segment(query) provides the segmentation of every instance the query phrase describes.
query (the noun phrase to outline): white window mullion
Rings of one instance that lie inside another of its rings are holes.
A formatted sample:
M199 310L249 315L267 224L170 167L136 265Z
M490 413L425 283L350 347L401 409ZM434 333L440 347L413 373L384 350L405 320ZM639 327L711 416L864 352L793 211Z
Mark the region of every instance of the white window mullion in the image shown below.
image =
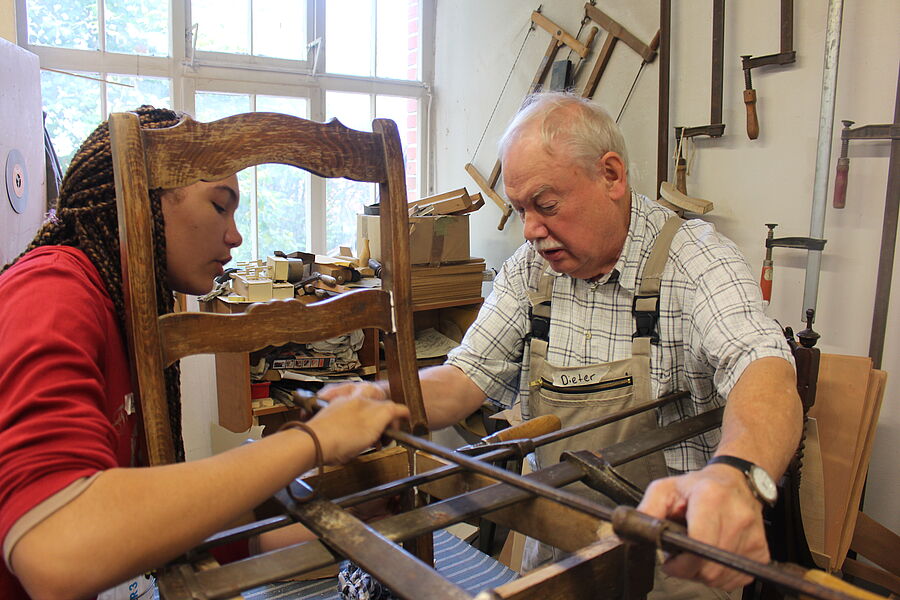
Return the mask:
M105 27L105 0L97 0L98 12L98 32L99 40L98 38L99 49L101 53L106 52Z
M326 242L326 211L325 207L326 197L326 179L313 174L310 179L310 204L308 208L308 238L310 242L310 251L322 254L327 253ZM325 120L325 91L320 88L310 92L310 118L320 122ZM324 56L319 59L324 61Z
M371 13L373 17L370 24L371 28L371 34L372 46L370 56L370 76L375 77L377 76L377 59L378 37L378 0L371 0Z

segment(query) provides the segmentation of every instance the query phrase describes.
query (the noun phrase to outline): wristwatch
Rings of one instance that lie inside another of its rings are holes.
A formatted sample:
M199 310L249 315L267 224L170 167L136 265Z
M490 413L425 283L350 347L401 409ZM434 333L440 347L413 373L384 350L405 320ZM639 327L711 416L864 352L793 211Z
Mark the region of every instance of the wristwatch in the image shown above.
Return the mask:
M749 461L737 457L725 455L722 455L713 457L708 463L709 465L719 463L731 466L743 472L746 478L751 491L756 498L768 506L774 506L777 499L777 488L774 482L766 470Z

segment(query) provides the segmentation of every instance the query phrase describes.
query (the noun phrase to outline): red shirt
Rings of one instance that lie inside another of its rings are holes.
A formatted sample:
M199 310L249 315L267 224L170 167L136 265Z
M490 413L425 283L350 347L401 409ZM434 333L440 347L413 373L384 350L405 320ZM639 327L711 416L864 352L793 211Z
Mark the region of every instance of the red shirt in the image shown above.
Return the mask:
M131 465L134 416L125 414L125 398L132 390L125 346L111 302L97 270L84 253L72 247L48 246L31 251L0 277L0 473L0 545L16 521L35 506L78 479L113 467ZM28 597L0 559L0 599L9 600Z

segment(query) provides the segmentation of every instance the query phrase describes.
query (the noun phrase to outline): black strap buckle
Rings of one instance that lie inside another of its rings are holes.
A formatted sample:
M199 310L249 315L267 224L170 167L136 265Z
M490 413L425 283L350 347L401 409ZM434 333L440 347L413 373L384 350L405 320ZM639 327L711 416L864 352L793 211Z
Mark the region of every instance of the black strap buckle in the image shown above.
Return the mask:
M550 318L533 314L533 308L529 308L529 317L531 329L529 336L531 338L536 338L545 341L549 341ZM549 304L549 301L542 304Z
M632 339L640 337L649 337L652 344L659 344L659 337L657 327L659 319L659 295L635 295L633 302L632 310L636 324L636 329L632 336ZM636 307L641 300L654 300L654 310L640 310Z

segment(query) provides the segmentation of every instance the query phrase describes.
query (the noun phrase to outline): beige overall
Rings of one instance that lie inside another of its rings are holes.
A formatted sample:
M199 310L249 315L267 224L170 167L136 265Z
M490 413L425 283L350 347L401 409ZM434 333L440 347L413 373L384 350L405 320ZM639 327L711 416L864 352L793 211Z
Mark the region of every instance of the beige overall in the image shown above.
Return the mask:
M643 270L634 306L638 329L633 338L631 357L613 362L575 367L558 367L547 361L550 309L554 277L547 272L542 276L537 291L529 294L532 311L532 336L530 340L530 362L529 409L532 417L548 414L558 415L564 427L651 402L650 353L656 330L655 319L644 324L641 314L658 314L660 278L667 261L671 241L683 221L674 215L662 228ZM597 450L628 439L637 434L657 429L656 410L649 410L623 420L538 448L536 452L536 467L541 468L557 464L563 451L585 449ZM653 480L668 476L664 453L660 451L616 467L616 471L643 490ZM652 598L728 598L724 592L716 592L702 585L664 576L658 570ZM557 561L566 556L562 551L529 538L526 543L522 567L526 571L551 561ZM580 483L575 483L565 489L610 504L604 496ZM535 326L543 318L545 326Z

